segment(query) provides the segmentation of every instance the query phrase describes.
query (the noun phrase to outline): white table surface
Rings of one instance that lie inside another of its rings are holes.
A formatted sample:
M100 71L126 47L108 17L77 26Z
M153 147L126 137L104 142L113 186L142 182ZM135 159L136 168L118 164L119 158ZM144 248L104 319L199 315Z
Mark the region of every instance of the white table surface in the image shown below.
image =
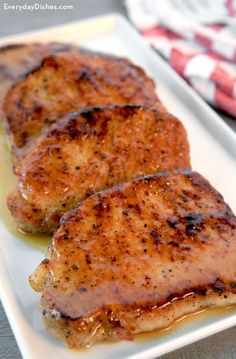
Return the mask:
M10 5L17 4L24 4L26 1L12 0L0 0L0 37L3 36L32 30L76 20L97 15L113 12L118 12L127 16L124 4L122 0L48 0L47 2L49 5L53 4L60 5L68 4L73 5L73 10L51 11L45 11L21 12L4 10L4 2ZM174 352L161 357L161 359L236 359L236 327L230 329L206 339L205 339ZM21 355L3 309L0 302L0 359L20 359ZM227 123L236 131L236 120L228 117L220 113ZM31 4L38 3L45 4L47 1L41 1L28 0L26 4ZM78 358L81 356L78 353Z

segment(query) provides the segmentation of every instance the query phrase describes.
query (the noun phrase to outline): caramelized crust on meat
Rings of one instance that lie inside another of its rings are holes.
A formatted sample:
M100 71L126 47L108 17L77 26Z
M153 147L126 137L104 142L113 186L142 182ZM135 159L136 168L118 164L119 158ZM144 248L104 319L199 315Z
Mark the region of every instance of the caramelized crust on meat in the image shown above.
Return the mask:
M165 170L186 167L190 167L189 154L189 148L185 131L179 120L164 111L162 107L154 110L138 106L115 106L108 108L93 108L69 115L53 126L34 143L16 169L19 179L18 187L9 195L8 205L20 228L25 231L50 233L58 227L60 217L90 195L96 192L112 186L120 182L124 182L145 175Z
M38 43L33 43L31 44L14 44L6 46L0 48L0 102L1 102L8 89L16 80L22 73L29 70L37 64L41 62L43 57L52 53L56 51L64 51L70 47L70 45L55 43L42 44Z
M45 58L38 67L29 72L11 88L5 98L3 106L14 153L20 154L25 147L33 139L39 135L42 129L49 126L70 112L79 110L90 106L103 105L126 104L137 104L150 106L154 106L159 101L155 92L155 86L153 81L145 74L143 70L133 64L127 59L95 53L84 49L77 49L73 48L63 53L54 54Z
M136 333L167 327L180 317L207 307L228 305L236 302L236 218L219 193L200 175L189 170L178 170L173 172L165 172L133 181L96 194L92 196L62 218L60 227L53 239L50 249L49 258L44 261L30 278L31 286L38 291L42 291L42 310L47 327L58 337L72 347L88 345L107 338L114 339L129 339Z

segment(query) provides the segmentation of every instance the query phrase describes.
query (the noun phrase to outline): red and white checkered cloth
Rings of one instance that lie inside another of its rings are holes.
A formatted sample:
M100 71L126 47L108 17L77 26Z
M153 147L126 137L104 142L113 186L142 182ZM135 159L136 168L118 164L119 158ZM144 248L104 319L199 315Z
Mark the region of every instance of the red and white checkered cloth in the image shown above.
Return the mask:
M164 26L160 24L152 12L152 1L166 1L164 0L126 0L128 12L132 21L137 27L147 42L155 48L170 64L179 74L189 82L192 86L204 99L217 108L221 109L236 118L236 5L234 0L225 0L225 6L229 15L235 18L235 28L231 28L223 25L200 25L188 22L182 26L171 21Z

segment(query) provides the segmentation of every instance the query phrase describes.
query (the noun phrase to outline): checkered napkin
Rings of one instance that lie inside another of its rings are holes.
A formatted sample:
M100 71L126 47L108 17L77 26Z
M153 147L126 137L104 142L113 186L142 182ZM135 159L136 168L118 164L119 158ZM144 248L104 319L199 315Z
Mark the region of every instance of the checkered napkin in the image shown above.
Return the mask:
M234 0L226 0L225 5L227 12L230 16L235 17L235 27L231 27L222 25L201 25L189 21L177 22L173 19L166 21L164 26L159 23L158 16L152 12L152 5L156 1L166 1L164 0L126 0L126 4L129 15L132 21L136 26L149 44L153 46L169 63L180 75L188 81L191 85L204 99L217 108L221 109L236 118L236 5Z

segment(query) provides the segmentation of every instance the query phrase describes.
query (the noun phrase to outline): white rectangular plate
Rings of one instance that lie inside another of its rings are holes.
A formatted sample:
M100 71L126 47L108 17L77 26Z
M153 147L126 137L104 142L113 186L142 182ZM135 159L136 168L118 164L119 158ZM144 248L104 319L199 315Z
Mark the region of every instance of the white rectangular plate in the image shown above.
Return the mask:
M18 36L5 38L0 41L0 45L8 43L32 41L48 41L53 40L78 43L93 49L128 57L145 69L148 74L155 80L158 88L158 94L171 112L179 117L186 127L191 148L192 167L204 175L222 194L233 210L236 211L236 137L233 132L196 94L158 55L144 43L140 36L125 19L117 15L111 15L102 17ZM85 359L94 358L98 359L119 358L149 358L158 356L235 325L236 321L236 310L224 311L206 316L200 316L162 335L150 336L149 339L111 344L106 343L97 345L88 350L76 352L68 349L61 343L50 336L42 324L39 306L39 296L29 287L27 278L43 258L43 253L9 232L3 221L0 219L0 292L2 301L23 356L28 359L55 358L71 359L81 357Z

